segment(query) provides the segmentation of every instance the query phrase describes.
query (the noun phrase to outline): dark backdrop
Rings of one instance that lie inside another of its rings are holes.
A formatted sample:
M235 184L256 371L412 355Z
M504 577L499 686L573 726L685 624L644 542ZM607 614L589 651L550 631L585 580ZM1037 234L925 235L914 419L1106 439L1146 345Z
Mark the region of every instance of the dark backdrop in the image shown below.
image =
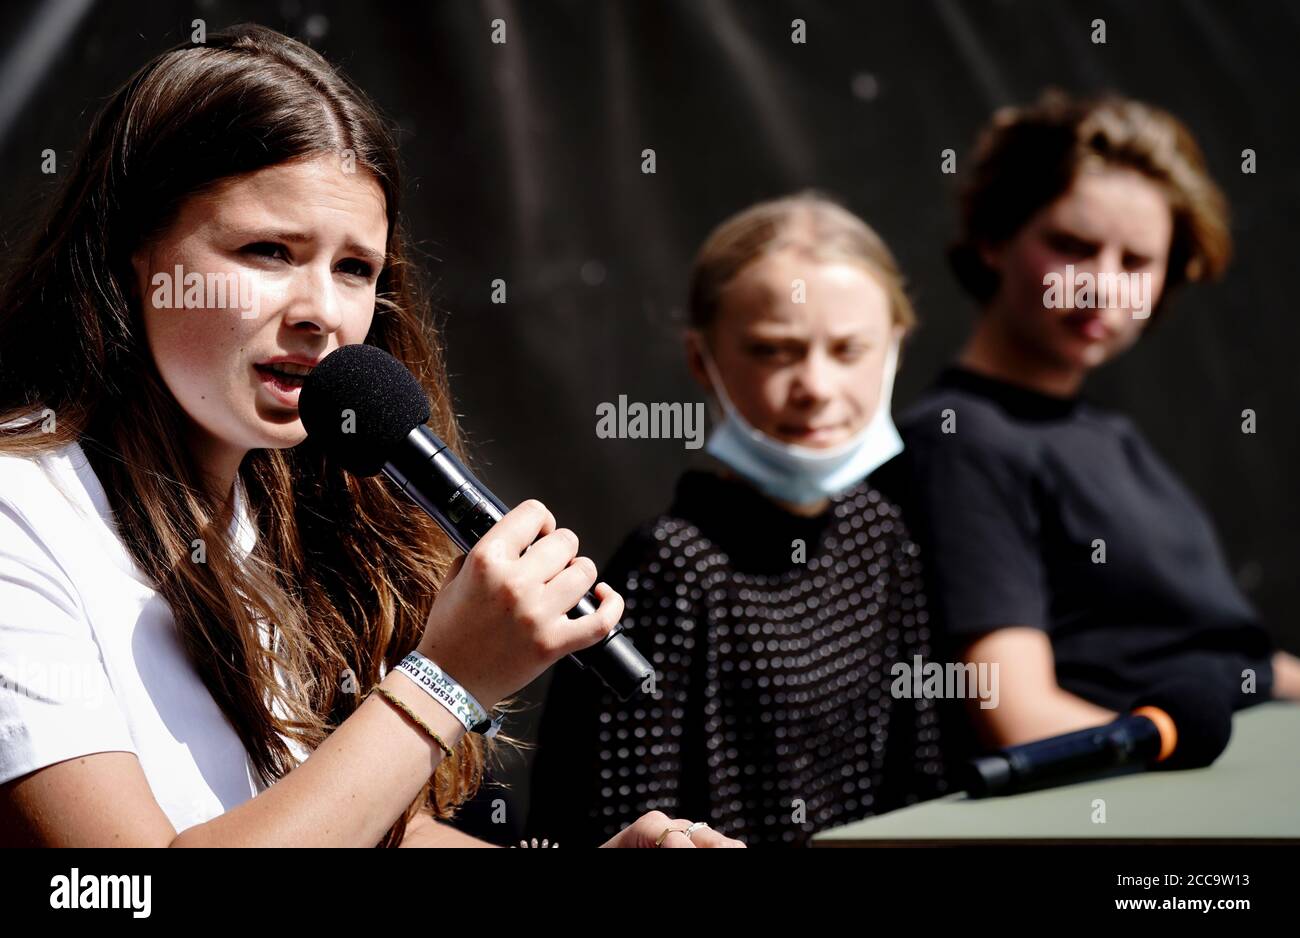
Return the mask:
M421 244L445 322L453 387L478 466L505 500L540 496L601 560L633 525L661 511L691 454L676 440L601 440L594 431L599 402L703 400L684 368L678 331L689 261L702 238L721 218L755 200L813 185L837 196L879 230L899 257L924 324L906 350L895 405L905 407L959 344L972 314L942 260L954 228L954 192L977 129L997 105L1027 101L1050 83L1075 91L1114 89L1167 107L1191 125L1232 203L1238 255L1225 282L1179 295L1155 333L1089 383L1094 397L1127 410L1211 511L1240 582L1282 642L1300 652L1296 614L1296 363L1300 317L1290 306L1300 202L1296 88L1300 86L1300 6L1293 2L1068 0L865 2L608 2L481 0L376 4L337 2L33 2L4 6L0 80L0 204L7 233L52 185L39 171L41 149L53 147L65 161L101 98L150 57L187 36L197 16L212 30L250 19L304 38L351 74L402 129L410 229ZM513 783L504 828L471 811L465 824L498 841L518 830L526 787L516 759L505 774ZM957 152L958 177L939 172L945 148ZM1258 173L1241 173L1242 149L1257 151ZM1239 429L1245 407L1259 415L1255 436ZM505 306L489 302L495 277L508 286ZM493 18L507 23L506 44L490 43ZM794 18L806 21L806 45L790 42ZM657 173L640 171L645 147L656 150ZM1106 21L1105 45L1090 40L1097 18Z

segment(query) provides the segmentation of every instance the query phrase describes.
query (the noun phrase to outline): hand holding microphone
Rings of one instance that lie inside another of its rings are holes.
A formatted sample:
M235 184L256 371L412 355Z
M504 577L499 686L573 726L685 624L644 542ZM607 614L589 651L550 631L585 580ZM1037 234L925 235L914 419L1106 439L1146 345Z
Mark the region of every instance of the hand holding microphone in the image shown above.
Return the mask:
M481 702L488 705L522 687L566 653L601 678L620 699L627 700L653 676L653 669L617 626L623 601L607 586L599 597L588 590L596 578L595 565L585 558L575 561L578 543L572 532L556 529L554 517L538 502L525 502L512 512L484 487L426 425L431 411L423 388L407 368L383 350L368 344L345 345L325 357L304 381L298 412L311 440L344 469L360 477L384 472L468 554L435 602L422 648L475 696L474 681L482 688Z
M604 640L617 625L624 607L621 596L603 583L598 590L599 608L574 620L566 616L591 587L597 576L596 566L589 558L577 556L578 538L571 530L556 528L554 516L539 501L529 499L510 511L453 567L433 603L419 651L442 666L488 707L531 682L560 658Z

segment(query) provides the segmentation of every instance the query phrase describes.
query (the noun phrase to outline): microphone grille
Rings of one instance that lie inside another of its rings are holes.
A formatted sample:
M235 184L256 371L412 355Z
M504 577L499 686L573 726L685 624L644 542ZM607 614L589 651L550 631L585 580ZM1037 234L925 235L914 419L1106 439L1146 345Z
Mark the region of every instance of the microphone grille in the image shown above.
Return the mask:
M306 378L299 396L299 416L309 436L328 456L354 475L369 476L379 472L411 431L429 420L431 412L426 392L408 368L386 351L368 344L345 345L326 356Z
M1134 706L1152 706L1164 711L1173 721L1176 732L1176 747L1170 756L1158 764L1158 768L1181 769L1205 767L1214 762L1227 747L1232 731L1232 706L1227 697L1207 682L1183 679L1168 682L1137 698Z

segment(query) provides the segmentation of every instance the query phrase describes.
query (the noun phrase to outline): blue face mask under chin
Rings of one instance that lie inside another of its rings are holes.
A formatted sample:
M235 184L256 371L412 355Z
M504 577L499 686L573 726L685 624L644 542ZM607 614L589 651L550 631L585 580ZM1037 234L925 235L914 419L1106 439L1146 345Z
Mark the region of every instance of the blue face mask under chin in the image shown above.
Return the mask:
M797 505L811 505L847 490L903 450L903 443L892 420L891 399L901 336L896 336L887 352L882 373L881 392L875 413L864 429L843 444L827 449L817 449L778 441L761 432L744 420L729 399L713 361L703 342L699 343L703 360L724 413L716 423L705 448L708 453L748 480L770 497Z

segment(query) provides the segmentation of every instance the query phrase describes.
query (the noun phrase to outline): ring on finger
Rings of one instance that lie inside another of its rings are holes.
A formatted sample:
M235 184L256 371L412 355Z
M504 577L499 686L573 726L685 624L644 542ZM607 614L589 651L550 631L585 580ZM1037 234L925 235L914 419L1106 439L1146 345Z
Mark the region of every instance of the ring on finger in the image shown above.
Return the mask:
M657 848L661 847L664 841L669 834L673 832L687 833L688 828L669 826L661 833L655 843L655 847Z
M694 822L683 832L690 840L692 833L701 828L707 828L710 826L705 822Z

